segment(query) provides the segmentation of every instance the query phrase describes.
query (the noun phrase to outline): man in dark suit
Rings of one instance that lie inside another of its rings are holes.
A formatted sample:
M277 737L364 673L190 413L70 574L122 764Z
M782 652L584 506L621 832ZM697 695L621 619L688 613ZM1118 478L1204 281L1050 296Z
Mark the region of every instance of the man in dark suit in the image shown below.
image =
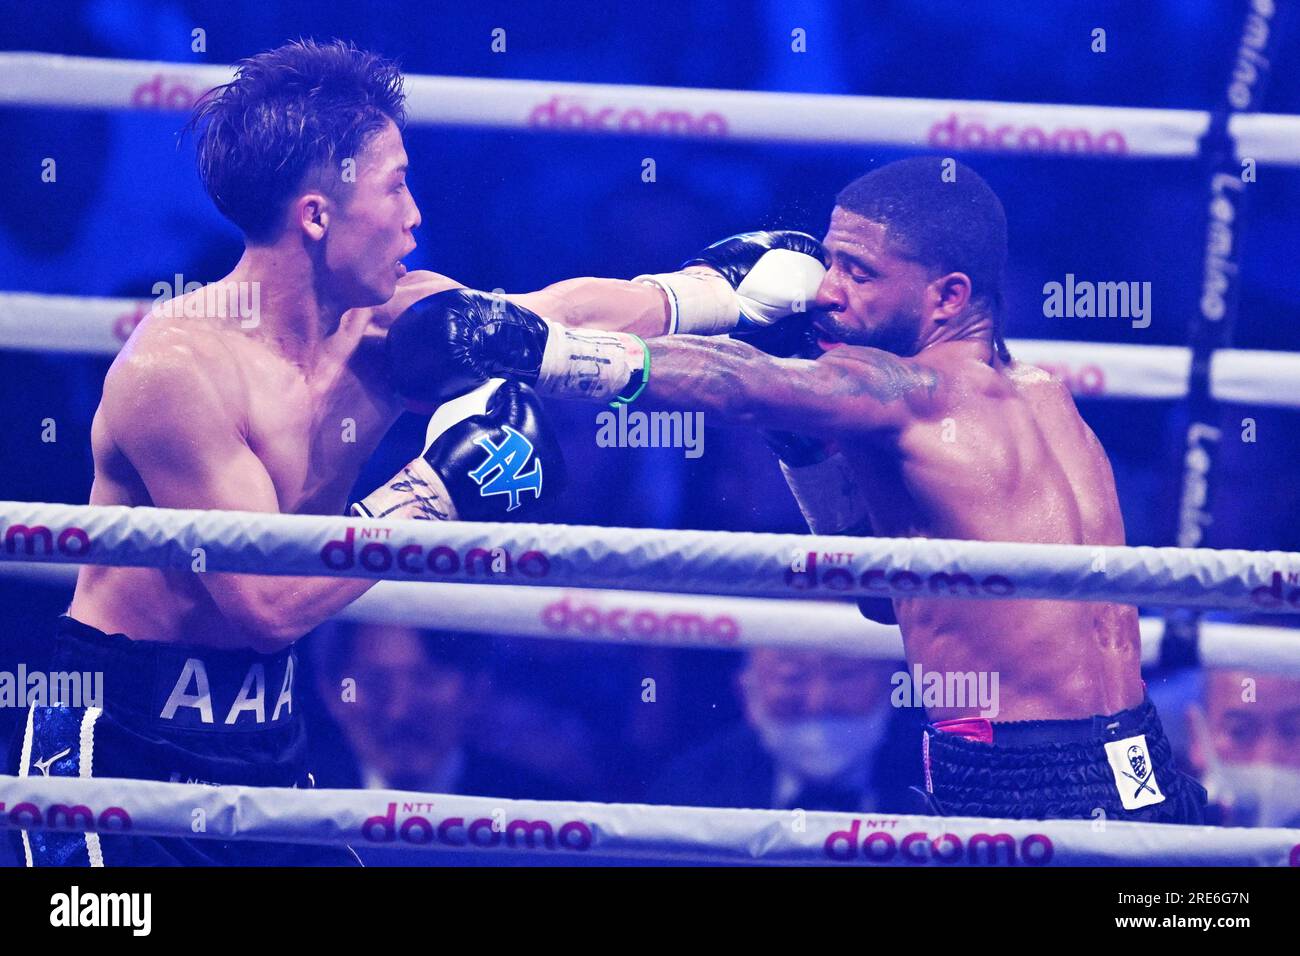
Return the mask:
M910 787L921 783L920 738L925 714L919 709L891 707L891 676L903 669L900 662L843 657L820 652L765 648L750 652L736 682L745 715L744 721L675 761L651 789L648 798L651 803L697 806L905 813L925 812Z
M342 758L318 761L314 769L317 786L397 790L519 799L571 799L562 786L529 769L486 752L472 741L471 729L480 712L488 688L489 638L381 624L345 624L313 636L318 693L341 732L346 753ZM413 865L470 862L435 853L356 848L366 865Z

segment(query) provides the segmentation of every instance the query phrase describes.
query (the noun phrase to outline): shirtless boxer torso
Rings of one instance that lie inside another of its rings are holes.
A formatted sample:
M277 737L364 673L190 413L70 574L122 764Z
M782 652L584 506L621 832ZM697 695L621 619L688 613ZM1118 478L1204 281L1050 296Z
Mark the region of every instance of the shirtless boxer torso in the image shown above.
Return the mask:
M817 361L773 358L733 340L678 337L651 341L653 377L647 393L651 401L696 409L770 429L795 431L834 442L849 462L877 536L1109 545L1124 544L1124 528L1108 458L1061 383L1036 367L1000 361L987 319L934 324L916 353L908 357L849 342L871 336L893 286L923 282L923 267L888 252L881 227L838 209L824 244L832 264L819 291L812 320L825 353ZM909 663L937 673L999 673L999 721L1070 719L1131 708L1142 700L1137 614L1131 606L1074 602L894 599ZM935 720L978 715L981 707L929 708ZM854 280L871 272L874 285Z
M970 276L949 274L898 248L887 224L839 206L823 242L830 266L810 310L819 359L774 358L739 343L697 338L651 341L651 399L775 430L788 430L823 439L844 456L875 535L1110 546L1125 544L1124 527L1109 459L1062 384L1038 368L1011 361L996 327L997 304L973 298ZM1117 817L1191 823L1200 820L1205 791L1173 766L1170 748L1143 688L1136 608L1111 603L894 598L909 665L940 675L997 674L999 693L992 720L979 703L948 700L926 708L932 723L924 738L925 791L931 809L956 815L1096 818L1099 812ZM938 159L918 163L941 191ZM887 192L884 208L898 208L900 198Z
M345 44L302 41L244 61L237 80L201 104L200 172L216 204L246 235L246 251L233 272L218 283L153 308L111 366L92 428L95 474L90 504L297 514L342 514L361 467L405 406L389 378L384 338L394 319L413 302L458 284L431 272L406 274L400 260L412 251L420 214L405 182L400 74L394 64ZM187 570L86 566L80 573L69 612L58 620L52 657L55 669L103 673L103 700L88 706L32 706L10 753L19 775L100 776L251 786L310 786L301 708L294 709L294 642L366 591L373 580L210 573L199 564ZM424 453L360 503L374 517L504 519L506 508L467 477L482 453L476 439L503 440L507 426L529 442L529 454L547 467L550 495L564 486L558 448L532 394L513 383L484 386L479 407L441 416ZM337 848L294 847L245 842L21 831L20 852L28 865L306 864L355 861ZM612 326L662 332L665 306L650 290L611 280L576 280L516 298L580 324ZM255 313L221 317L220 301L256 304Z
M647 278L688 304L705 302L695 288L720 276L741 300L774 290L767 262L821 259L828 266L798 323L810 322L818 357L783 358L724 336L674 335L607 351L606 392L621 395L638 381L648 351L649 381L638 402L816 440L863 502L873 535L1110 546L1124 544L1124 529L1109 460L1062 385L1037 368L1013 362L1000 335L1001 277L1007 246L1005 215L996 196L973 171L934 156L892 163L854 182L840 194L822 249L809 249L796 234L746 234L709 247L681 273ZM925 737L926 783L934 809L963 815L1092 817L1097 810L1131 819L1196 822L1204 791L1172 767L1170 749L1142 685L1136 609L1111 603L965 599L894 599L909 664L940 675L997 674L996 717L952 699L927 710L932 723ZM447 302L445 323L452 341L475 341L477 366L493 374L519 374L545 394L588 398L569 384L585 361L578 350L557 345L574 337L521 311L509 315L527 348L497 349L509 336L468 335L463 326L490 323L482 308ZM706 331L744 331L747 306L733 306L727 325L704 307ZM797 467L785 470L814 527L806 502ZM394 332L401 337L417 319L408 313ZM865 532L860 521L826 531ZM764 247L776 240L784 250L769 257Z
M833 361L881 365L898 383L912 375L918 384L910 398L901 395L898 427L874 434L842 434L841 446L864 490L873 529L880 536L1123 546L1124 529L1109 462L1097 438L1079 416L1065 386L1035 367L990 359L988 342L936 344L913 364L882 355L858 355L852 346L834 352ZM1142 700L1137 612L1132 606L1079 602L898 599L894 603L909 659L939 673L997 672L1001 691L996 718L1005 721L1076 718L1133 707ZM982 708L975 703L927 708L932 719L977 716ZM881 369L873 367L863 378L876 382Z
M410 305L438 291L461 287L456 281L426 270L404 274L388 284L384 305L349 309L334 321L313 319L330 308L302 290L314 287L309 276L282 268L282 258L250 250L235 271L214 286L233 295L210 296L210 286L159 307L143 320L110 368L92 428L95 474L89 504L304 514L342 514L361 468L405 407L431 410L427 404L403 402L390 381L383 346L388 327ZM96 628L156 642L278 651L339 611L374 584L373 580L194 573L186 571L87 565L80 572L69 615ZM562 316L571 325L662 332L665 320L662 302L649 290L616 280L576 279L505 299ZM408 164L398 130L390 123L362 155L358 188L383 192ZM395 256L408 254L419 215L408 192L387 221L389 235L365 253L392 271ZM230 300L241 284L258 283L262 315L247 329L240 318L204 318L207 301ZM354 201L374 212L380 201L361 195Z
M174 318L154 313L142 323L110 368L92 428L95 475L89 504L223 509L277 513L342 514L359 471L404 407L386 380L381 349L384 324L408 302L452 283L428 272L403 277L397 293L387 306L346 312L334 333L309 343L272 332L278 323L268 315L255 329L241 329L238 320L184 317L182 301L172 302ZM228 648L278 649L349 603L369 582L309 580L330 589L327 596L316 591L296 608L287 607L298 579L241 575L199 575L186 571L84 565L69 612L76 619L110 633L147 636L147 640ZM289 613L272 618L271 604ZM203 302L203 291L186 296Z

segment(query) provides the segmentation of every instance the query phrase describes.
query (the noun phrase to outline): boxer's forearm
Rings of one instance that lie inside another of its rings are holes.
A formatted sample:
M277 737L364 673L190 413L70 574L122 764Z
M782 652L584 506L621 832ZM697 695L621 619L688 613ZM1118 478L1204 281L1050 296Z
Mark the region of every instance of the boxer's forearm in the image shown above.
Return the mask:
M210 590L228 620L251 634L276 642L294 641L331 618L377 583L374 579L212 574L208 582Z
M725 337L680 335L648 342L651 372L648 386L640 401L646 405L668 410L700 411L729 423L768 427L767 423L756 419L763 409L746 398L753 384L766 378L774 361L772 357L743 343Z
M534 293L506 295L506 298L535 312L548 320L573 328L586 328L629 333L648 338L667 334L669 319L669 306L664 293L655 286L644 283L604 278L576 278L556 283Z
M651 369L644 397L648 404L671 410L708 412L723 422L822 437L896 429L914 415L938 386L938 373L874 349L856 349L851 361L775 358L747 344L723 337L671 336L648 342Z

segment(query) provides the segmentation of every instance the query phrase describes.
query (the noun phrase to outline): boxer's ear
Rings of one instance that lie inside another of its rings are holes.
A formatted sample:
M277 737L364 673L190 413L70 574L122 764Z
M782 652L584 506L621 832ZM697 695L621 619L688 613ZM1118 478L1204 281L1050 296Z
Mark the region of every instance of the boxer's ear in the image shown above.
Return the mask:
M972 287L970 277L961 272L951 272L936 278L927 287L931 304L931 319L939 324L959 317L971 301Z
M299 197L293 207L298 227L312 239L318 241L323 238L328 228L331 216L328 199L322 193L308 192Z

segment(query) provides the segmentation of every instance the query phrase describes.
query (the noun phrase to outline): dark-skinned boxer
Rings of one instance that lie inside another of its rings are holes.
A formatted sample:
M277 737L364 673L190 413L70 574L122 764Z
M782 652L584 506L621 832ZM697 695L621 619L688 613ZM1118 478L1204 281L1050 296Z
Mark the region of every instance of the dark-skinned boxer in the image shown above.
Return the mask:
M824 243L830 264L809 312L820 356L781 358L726 336L673 335L647 342L622 334L593 339L518 309L493 314L488 300L463 295L438 298L394 330L402 339L424 339L448 364L447 375L471 381L500 373L534 384L544 397L646 402L652 408L700 410L718 420L799 434L833 445L813 468L830 464L847 481L825 485L839 503L825 509L827 529L865 519L882 536L1118 546L1125 534L1109 461L1063 384L1037 368L1013 361L1001 336L1001 274L1006 255L1006 219L999 200L975 172L959 164L953 178L936 156L892 163L860 178L840 193ZM1099 602L962 599L957 591L943 599L899 596L893 602L910 664L939 675L997 674L1002 696L994 716L976 702L942 699L926 705L931 722L924 736L925 791L932 810L953 815L1035 818L1070 817L1193 823L1201 819L1205 792L1172 763L1171 749L1141 680L1136 608ZM703 254L692 270L711 270L722 280L743 279L732 245L724 258Z

